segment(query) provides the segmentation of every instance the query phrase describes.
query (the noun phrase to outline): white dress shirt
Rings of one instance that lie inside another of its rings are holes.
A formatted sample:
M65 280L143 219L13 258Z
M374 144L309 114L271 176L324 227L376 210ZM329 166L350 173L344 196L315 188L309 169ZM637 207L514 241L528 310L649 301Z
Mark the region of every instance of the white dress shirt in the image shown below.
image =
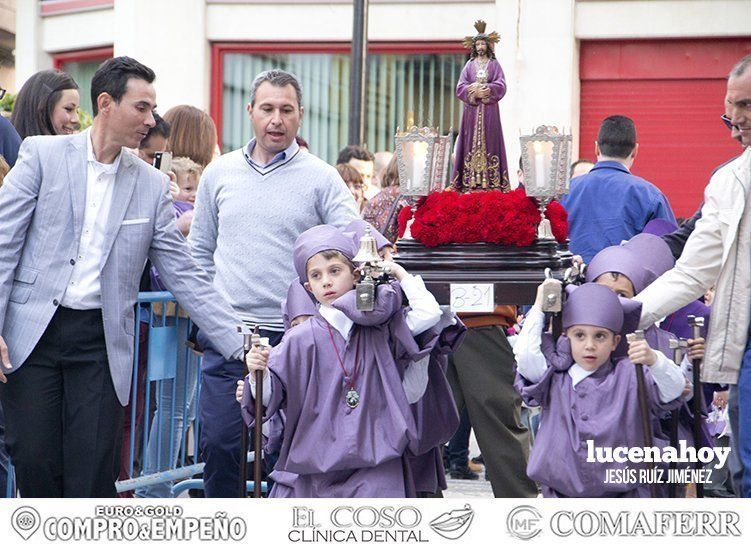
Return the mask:
M114 182L121 159L122 150L112 164L103 164L97 161L94 152L89 128L87 136L87 177L85 207L83 217L83 223L76 261L69 283L61 301L62 306L73 309L96 309L102 307L101 297L100 274L102 263L106 226L112 201Z

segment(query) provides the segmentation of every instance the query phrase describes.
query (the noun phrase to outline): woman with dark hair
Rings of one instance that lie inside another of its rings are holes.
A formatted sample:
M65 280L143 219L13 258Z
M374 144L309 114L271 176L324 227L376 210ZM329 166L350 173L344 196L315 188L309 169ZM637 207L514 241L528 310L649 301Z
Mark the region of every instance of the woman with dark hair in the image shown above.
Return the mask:
M217 134L215 125L211 117L203 111L193 106L187 105L178 105L168 110L163 117L170 125L170 136L168 140L168 151L172 152L174 157L188 157L202 167L206 166L214 157L217 147Z
M74 134L80 129L78 110L80 99L78 86L71 76L64 72L57 70L45 70L36 73L27 80L20 90L16 98L11 120L21 138L38 135L57 135Z

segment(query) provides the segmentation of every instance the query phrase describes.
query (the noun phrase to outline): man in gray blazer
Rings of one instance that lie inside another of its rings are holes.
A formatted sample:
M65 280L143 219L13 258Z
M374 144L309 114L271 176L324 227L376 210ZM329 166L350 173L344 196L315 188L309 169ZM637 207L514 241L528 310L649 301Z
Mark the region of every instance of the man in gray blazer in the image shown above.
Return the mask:
M240 357L243 345L235 327L241 322L227 302L214 290L207 275L196 263L176 227L167 177L122 148L135 148L154 123L155 94L153 70L126 56L105 61L92 79L93 127L79 135L28 137L22 144L17 162L0 190L0 362L0 395L7 421L7 444L16 469L20 491L23 497L115 497L114 479L117 473L116 444L122 430L121 417L130 392L134 347L134 309L141 276L147 257L159 268L163 281L226 358Z

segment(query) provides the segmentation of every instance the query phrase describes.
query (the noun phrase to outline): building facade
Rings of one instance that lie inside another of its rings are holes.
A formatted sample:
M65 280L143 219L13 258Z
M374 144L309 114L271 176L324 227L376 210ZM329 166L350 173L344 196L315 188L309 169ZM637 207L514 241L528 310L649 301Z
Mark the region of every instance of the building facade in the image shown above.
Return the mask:
M597 127L601 118L618 112L635 118L641 147L634 171L658 184L668 195L678 215L688 216L701 200L701 193L713 167L739 152L720 122L725 78L734 61L751 52L751 0L370 0L366 143L372 151L393 148L393 131L410 123L437 126L444 132L458 127L462 107L452 92L467 53L460 46L462 37L473 33L473 21L483 19L502 36L495 50L506 74L508 92L500 107L512 175L519 156L517 137L541 124L553 124L574 132L575 156L592 158ZM315 153L331 162L346 141L352 6L350 0L18 0L16 8L16 85L41 68L58 67L70 72L88 95L88 80L101 60L121 53L136 57L156 70L159 111L186 102L203 108L214 116L224 151L239 146L250 137L250 125L245 112L248 87L255 74L274 65L292 70L303 80L306 112L301 131ZM82 96L82 107L90 109L90 99Z
M15 0L0 0L0 87L12 92L15 90L15 74L13 53L15 46Z

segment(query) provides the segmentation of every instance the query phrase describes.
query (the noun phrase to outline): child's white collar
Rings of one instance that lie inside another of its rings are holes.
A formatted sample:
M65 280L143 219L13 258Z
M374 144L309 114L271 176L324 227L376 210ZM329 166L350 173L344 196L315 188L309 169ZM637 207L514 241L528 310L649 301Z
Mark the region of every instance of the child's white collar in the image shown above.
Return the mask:
M345 340L348 340L353 325L353 321L347 317L344 313L334 307L321 304L319 308L319 314L334 328L340 333Z
M594 373L597 370L586 370L578 364L574 363L568 368L568 373L572 380L572 386L575 390L576 385L587 377Z

